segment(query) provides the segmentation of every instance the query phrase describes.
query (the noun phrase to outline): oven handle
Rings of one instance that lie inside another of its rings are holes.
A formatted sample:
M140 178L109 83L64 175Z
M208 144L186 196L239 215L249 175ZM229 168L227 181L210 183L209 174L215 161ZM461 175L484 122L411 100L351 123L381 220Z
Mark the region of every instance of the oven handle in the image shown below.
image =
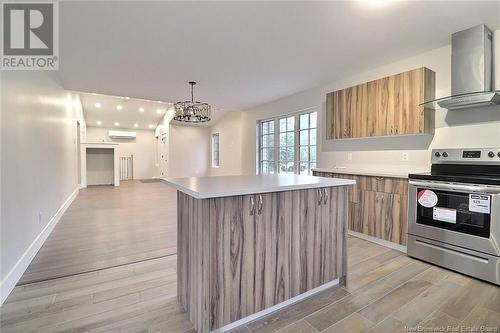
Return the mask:
M442 183L426 182L422 182L410 180L409 183L411 185L421 187L425 187L439 189L455 191L476 192L486 193L491 194L496 194L500 193L500 187L492 187L484 186L468 185L454 184Z

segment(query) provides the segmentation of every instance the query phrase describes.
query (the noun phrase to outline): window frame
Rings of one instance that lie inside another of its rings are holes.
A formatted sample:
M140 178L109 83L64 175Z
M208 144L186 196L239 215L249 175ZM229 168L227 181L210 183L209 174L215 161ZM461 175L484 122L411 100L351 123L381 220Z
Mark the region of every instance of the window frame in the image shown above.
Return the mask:
M280 167L280 130L279 125L280 119L282 119L294 116L294 151L294 167L293 174L300 174L300 131L300 116L316 112L316 127L310 128L310 115L307 129L309 137L311 129L316 129L316 141L315 145L310 145L310 137L308 139L309 158L307 162L308 164L309 175L312 175L311 167L311 152L310 147L314 146L316 150L316 159L315 164L317 165L318 152L319 126L319 116L318 107L312 107L303 110L287 114L283 114L270 118L263 119L257 121L257 149L256 153L257 161L256 170L258 174L271 174L269 173L263 173L263 164L264 160L262 155L263 149L263 136L269 134L263 134L263 123L274 122L274 144L272 148L274 148L274 170L273 174L292 174L287 172L281 172Z
M211 144L212 156L211 160L212 168L220 168L220 133L216 132L218 133L212 133L211 140ZM217 156L217 162L216 159L216 154Z

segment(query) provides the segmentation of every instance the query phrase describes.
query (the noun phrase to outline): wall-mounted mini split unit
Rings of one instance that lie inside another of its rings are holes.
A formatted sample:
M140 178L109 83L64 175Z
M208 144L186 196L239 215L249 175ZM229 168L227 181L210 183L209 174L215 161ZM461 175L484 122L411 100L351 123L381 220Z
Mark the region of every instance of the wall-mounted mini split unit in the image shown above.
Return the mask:
M111 130L108 132L108 136L111 138L116 139L135 139L136 137L136 132L132 131L119 131Z

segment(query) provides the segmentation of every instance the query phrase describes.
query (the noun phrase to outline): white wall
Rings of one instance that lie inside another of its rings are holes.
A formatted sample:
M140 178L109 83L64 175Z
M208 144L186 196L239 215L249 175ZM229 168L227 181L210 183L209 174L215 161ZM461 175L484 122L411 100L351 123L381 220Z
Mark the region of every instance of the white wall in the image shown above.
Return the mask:
M2 302L18 280L55 223L50 223L63 204L77 192L78 175L77 144L77 120L81 125L82 142L85 140L85 122L82 115L81 103L76 95L66 91L62 88L54 72L40 71L2 71L1 76L1 235L1 256L0 269Z
M241 128L242 112L238 111L229 111L210 128L210 146L211 144L211 135L215 133L219 133L219 152L220 168L213 168L211 163L212 149L210 147L210 176L236 175L241 174L241 143L242 135Z
M372 138L334 141L325 139L324 131L325 95L329 92L386 76L424 66L436 71L436 97L443 97L449 95L451 91L451 47L449 45L413 57L352 76L330 84L315 88L247 110L242 114L242 174L254 174L256 161L256 124L258 120L297 111L311 107L317 107L321 112L321 135L322 141L319 147L318 167L347 166L373 170L418 171L430 169L430 149L440 147L469 147L500 146L500 106L455 111L435 110L436 122L435 136L419 136ZM402 152L409 152L409 161L401 161ZM348 160L348 153L352 153L352 160ZM500 31L496 31L496 39L498 40ZM497 60L500 53L497 49Z
M169 151L167 172L167 176L171 178L209 176L210 128L201 126L179 125L170 124L169 129L169 136L168 143Z
M118 151L119 156L134 156L133 175L135 179L145 179L159 176L159 171L157 163L156 148L156 143L155 132L151 130L135 130L136 134L137 134L136 139L111 139L108 135L109 128L95 127L88 127L87 132L87 142L112 142L119 143Z

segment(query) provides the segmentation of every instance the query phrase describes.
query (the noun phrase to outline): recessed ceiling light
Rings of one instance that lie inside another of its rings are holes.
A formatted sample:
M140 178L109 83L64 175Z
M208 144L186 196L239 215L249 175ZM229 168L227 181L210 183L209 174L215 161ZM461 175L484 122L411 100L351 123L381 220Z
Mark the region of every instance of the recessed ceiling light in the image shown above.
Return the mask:
M120 125L119 122L115 122L114 124L115 126L119 126Z
M135 124L132 126L137 127L139 126L138 123L133 123Z
M162 109L158 109L156 110L157 114L160 114L164 111Z
M100 126L102 123L99 119L96 123L98 123L96 124Z
M139 110L139 112L142 112L140 113L144 112L144 108L142 107L140 107Z
M98 102L93 105L97 108L100 108L101 106L102 105Z
M153 128L153 125L151 124L150 123L148 127L150 128Z
M117 105L116 108L116 109L120 111L124 108L120 105Z

